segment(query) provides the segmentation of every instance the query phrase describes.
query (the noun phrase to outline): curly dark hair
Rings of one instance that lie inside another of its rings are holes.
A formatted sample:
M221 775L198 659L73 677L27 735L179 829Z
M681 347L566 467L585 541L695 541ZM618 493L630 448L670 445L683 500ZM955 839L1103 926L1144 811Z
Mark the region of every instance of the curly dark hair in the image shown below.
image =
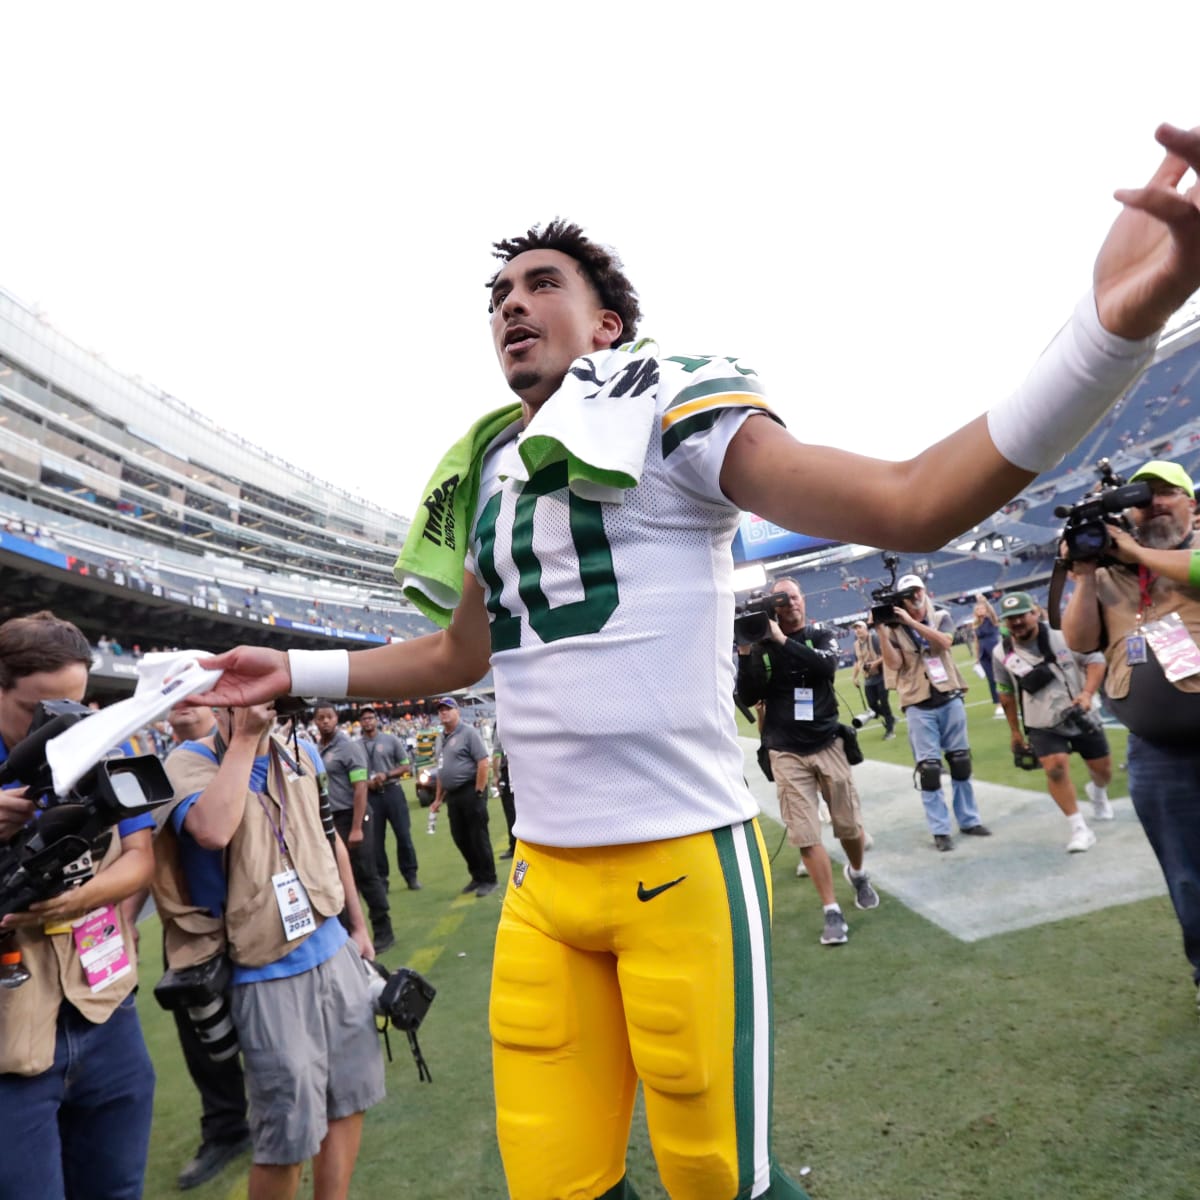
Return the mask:
M595 291L603 307L616 312L622 323L621 342L636 340L638 323L641 315L637 292L625 275L619 258L612 249L589 240L580 226L556 217L544 226L534 225L523 235L495 242L493 248L494 255L508 263L519 254L536 249L556 250L575 260ZM488 280L486 287L491 291L499 272Z

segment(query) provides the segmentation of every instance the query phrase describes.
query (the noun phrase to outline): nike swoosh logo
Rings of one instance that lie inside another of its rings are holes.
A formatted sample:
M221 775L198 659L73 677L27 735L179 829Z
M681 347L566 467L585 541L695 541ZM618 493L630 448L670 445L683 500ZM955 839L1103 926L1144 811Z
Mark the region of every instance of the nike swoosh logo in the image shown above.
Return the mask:
M642 902L648 901L665 891L684 881L688 877L685 875L673 880L653 888L646 889L640 880L638 884L637 897Z

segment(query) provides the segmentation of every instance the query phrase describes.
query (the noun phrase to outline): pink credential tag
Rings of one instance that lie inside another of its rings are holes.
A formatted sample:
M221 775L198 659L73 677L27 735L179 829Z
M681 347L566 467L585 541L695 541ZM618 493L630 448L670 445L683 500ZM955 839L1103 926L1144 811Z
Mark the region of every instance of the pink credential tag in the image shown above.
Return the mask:
M1172 613L1144 626L1142 630L1167 679L1174 682L1200 673L1200 649L1183 623L1178 613Z
M75 942L90 990L96 994L131 972L133 967L120 930L115 909L112 905L107 905L87 913L72 929Z

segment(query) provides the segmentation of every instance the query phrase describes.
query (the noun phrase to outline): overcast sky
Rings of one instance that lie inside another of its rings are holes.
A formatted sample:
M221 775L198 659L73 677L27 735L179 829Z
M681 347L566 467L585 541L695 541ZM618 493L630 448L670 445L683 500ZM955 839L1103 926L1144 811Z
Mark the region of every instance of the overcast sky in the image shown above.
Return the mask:
M1156 123L1200 124L1199 7L1191 3L1095 4L584 4L452 5L253 3L8 3L0 9L4 106L0 110L0 285L38 307L64 333L249 438L340 485L409 515L441 450L477 416L508 399L490 349L484 283L493 270L490 242L560 213L618 249L643 299L643 329L669 353L729 353L755 368L796 436L892 458L912 453L980 412L1016 383L1088 285L1092 258L1116 210L1112 189L1142 183L1157 164Z

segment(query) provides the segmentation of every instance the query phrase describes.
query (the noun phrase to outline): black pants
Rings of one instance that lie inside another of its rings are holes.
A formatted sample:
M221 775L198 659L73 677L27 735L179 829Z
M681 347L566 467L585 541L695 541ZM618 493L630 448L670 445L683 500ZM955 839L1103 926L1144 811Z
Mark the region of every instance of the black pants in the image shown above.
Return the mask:
M249 1135L247 1120L247 1104L240 1054L221 1062L214 1061L206 1051L185 1011L176 1009L173 1013L186 1066L201 1099L201 1139L203 1144L240 1142Z
M885 732L891 732L895 724L895 718L891 710L888 697L888 690L881 674L867 677L865 689L867 701L872 710L883 720L885 727Z
M375 853L375 823L368 812L363 824L363 841L356 846L351 846L348 841L353 818L352 808L333 812L334 825L348 849L354 881L367 907L373 934L373 940L378 941L384 936L391 933L390 913L386 887L377 875ZM350 926L344 910L341 917L343 925Z
M516 815L515 804L515 799L510 785L502 780L498 788L505 820L509 843L508 848L510 852L515 850L516 840L513 830Z
M369 794L369 805L373 815L376 867L378 875L386 890L389 877L389 867L387 855L387 826L391 826L396 838L398 869L405 880L410 883L416 880L418 868L417 857L411 836L410 813L407 798L400 784L395 784Z
M477 883L497 883L497 878L494 857L489 835L486 791L482 800L478 799L473 782L462 787L445 791L444 798L449 815L451 835L468 868L472 880Z

